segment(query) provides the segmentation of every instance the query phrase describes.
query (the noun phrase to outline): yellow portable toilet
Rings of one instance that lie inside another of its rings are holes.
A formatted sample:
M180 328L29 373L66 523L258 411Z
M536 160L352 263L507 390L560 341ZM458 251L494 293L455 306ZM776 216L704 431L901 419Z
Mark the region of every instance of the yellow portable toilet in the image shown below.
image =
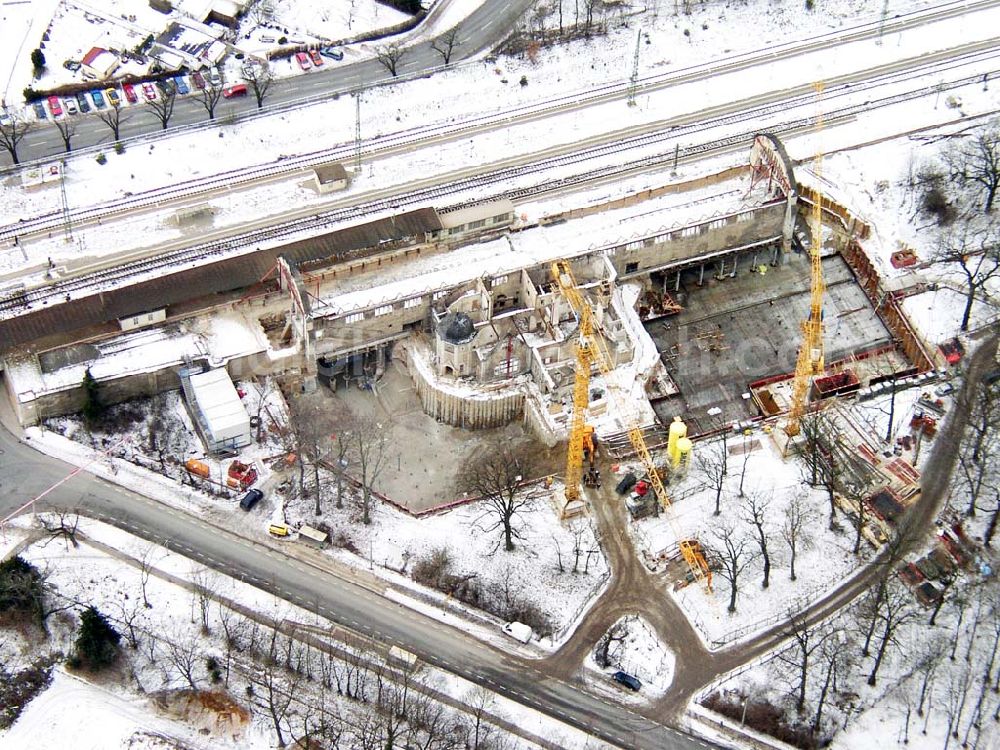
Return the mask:
M668 433L668 454L674 467L678 465L680 460L680 456L678 452L678 444L681 439L686 439L687 432L687 428L679 416L676 416L670 426Z

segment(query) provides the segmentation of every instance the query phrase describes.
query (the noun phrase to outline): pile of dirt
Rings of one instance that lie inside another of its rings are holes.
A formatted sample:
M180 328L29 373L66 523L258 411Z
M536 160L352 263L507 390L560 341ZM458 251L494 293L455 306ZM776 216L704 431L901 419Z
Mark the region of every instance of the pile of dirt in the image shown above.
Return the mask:
M188 723L208 734L237 737L249 722L251 713L239 704L226 691L206 691L183 689L179 690L157 692L152 697L153 704L165 714Z

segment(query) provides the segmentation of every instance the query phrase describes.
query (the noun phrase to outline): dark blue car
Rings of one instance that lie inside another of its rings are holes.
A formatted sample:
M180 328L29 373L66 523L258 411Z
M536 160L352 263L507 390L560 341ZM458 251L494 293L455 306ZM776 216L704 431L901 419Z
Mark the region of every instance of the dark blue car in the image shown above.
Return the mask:
M639 691L642 686L641 680L623 671L617 671L612 675L612 679L622 685L634 691Z
M36 116L38 120L47 119L47 112L43 103L39 101L33 103L33 109Z
M94 102L95 107L99 109L104 108L106 105L104 97L101 91L97 90L92 90L90 94Z

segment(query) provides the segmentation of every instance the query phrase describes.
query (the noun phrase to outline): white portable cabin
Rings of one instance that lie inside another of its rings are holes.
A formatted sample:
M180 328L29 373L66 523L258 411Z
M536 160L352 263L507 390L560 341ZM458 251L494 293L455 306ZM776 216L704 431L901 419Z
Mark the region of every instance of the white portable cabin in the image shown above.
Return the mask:
M187 400L209 452L215 452L243 447L251 443L251 432L249 416L227 371L223 367L205 372L190 375L185 379L182 375L182 382Z

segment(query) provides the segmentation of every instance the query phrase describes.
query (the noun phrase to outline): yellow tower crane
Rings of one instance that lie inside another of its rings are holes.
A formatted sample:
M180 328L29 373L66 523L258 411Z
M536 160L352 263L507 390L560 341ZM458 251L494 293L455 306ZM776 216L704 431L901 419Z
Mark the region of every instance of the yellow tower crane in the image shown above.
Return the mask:
M800 433L800 421L805 412L809 386L813 377L825 371L824 352L823 298L825 287L823 278L821 254L823 233L822 214L822 194L818 183L813 191L810 218L810 310L808 318L801 323L803 336L797 356L792 399L784 431L790 439ZM816 125L817 136L822 132L823 124L822 110L820 105L824 84L820 82L814 84L817 94L818 109ZM817 141L817 150L814 162L814 172L818 180L822 178L823 149Z
M596 335L592 310L581 293L567 260L553 262L551 269L552 275L563 296L569 303L579 321L579 335L576 346L576 365L573 395L573 407L566 467L565 492L567 503L580 500L580 482L582 475L584 445L592 429L585 421L585 414L589 401L589 388L591 367L594 363L609 383L613 368L611 357L602 339ZM695 580L703 581L710 592L712 575L700 546L694 541L683 539L672 513L671 503L638 424L633 419L627 428L630 441L642 464L659 503L665 512L677 539L680 551ZM614 390L609 387L608 391L615 403L615 409L622 417L627 414Z

